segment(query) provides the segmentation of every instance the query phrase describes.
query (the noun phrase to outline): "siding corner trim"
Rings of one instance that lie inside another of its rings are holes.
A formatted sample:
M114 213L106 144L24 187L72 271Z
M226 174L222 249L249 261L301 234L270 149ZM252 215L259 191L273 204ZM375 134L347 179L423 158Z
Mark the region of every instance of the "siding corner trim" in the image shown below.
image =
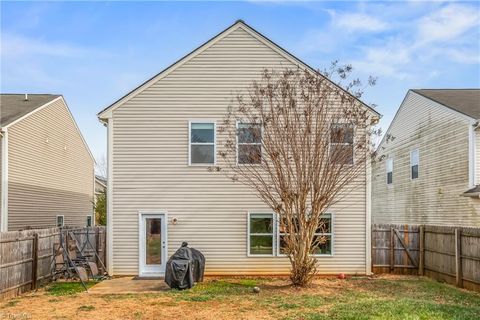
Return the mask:
M0 232L4 232L8 231L8 129L3 127L1 134L2 134L1 141L1 156L0 160L1 168L1 184L0 207Z

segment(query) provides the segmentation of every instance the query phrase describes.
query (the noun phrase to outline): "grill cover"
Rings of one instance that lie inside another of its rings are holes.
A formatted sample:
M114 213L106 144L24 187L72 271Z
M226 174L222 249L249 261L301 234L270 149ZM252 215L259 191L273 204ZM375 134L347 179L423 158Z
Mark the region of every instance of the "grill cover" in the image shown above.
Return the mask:
M205 263L204 255L199 251L193 248L189 248L187 242L183 242L181 247L171 256L166 265L165 281L171 288L176 289L183 290L192 288L195 282L202 282L204 273Z

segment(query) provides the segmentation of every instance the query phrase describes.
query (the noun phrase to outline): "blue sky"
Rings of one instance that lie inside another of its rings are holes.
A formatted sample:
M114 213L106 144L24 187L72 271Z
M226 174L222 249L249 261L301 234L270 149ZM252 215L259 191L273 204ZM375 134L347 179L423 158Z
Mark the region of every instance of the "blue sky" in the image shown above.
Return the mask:
M2 93L58 93L63 94L95 156L99 159L106 153L106 131L97 120L96 113L132 89L227 27L238 19L242 19L266 36L315 68L324 69L333 59L352 64L357 75L365 80L368 75L378 76L377 86L368 90L363 101L378 104L377 110L384 115L380 125L386 129L408 88L465 88L480 87L480 2L313 2L252 1L244 2L1 2L1 81L0 88Z

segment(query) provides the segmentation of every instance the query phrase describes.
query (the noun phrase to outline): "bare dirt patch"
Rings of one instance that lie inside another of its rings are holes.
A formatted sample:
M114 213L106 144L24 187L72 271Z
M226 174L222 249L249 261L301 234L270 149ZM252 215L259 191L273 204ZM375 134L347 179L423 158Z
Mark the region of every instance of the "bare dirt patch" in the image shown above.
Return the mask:
M136 294L94 295L83 292L62 295L62 288L44 289L13 299L0 302L0 319L157 319L179 317L186 319L328 319L334 317L338 319L366 318L373 317L384 319L401 319L407 317L450 319L454 315L463 319L474 319L480 312L480 295L435 282L425 278L397 276L383 276L372 278L359 277L342 280L334 278L317 278L308 288L298 288L291 286L286 278L258 278L210 279L187 291L166 291L154 294ZM260 293L253 293L253 286L261 287ZM395 314L388 313L393 309Z

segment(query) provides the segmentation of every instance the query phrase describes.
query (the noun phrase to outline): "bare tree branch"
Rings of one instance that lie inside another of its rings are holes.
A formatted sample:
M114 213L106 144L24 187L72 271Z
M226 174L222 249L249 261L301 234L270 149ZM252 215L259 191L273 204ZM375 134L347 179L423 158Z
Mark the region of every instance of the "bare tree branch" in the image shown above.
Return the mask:
M246 185L277 214L280 229L284 232L282 243L292 265L291 280L295 285L306 285L316 272L316 260L311 254L328 240L323 234L329 227L323 218L328 209L364 182L361 177L365 175L365 166L371 151L371 114L358 99L362 94L362 83L357 79L344 86L348 92L335 85L329 79L335 72L343 82L352 70L351 66L340 67L335 61L330 69L321 74L299 69L282 71L264 70L260 80L253 82L247 93L238 95L227 113L219 130L226 136L224 148L220 154L226 164L224 172L234 180ZM370 85L376 81L372 78L367 81Z

